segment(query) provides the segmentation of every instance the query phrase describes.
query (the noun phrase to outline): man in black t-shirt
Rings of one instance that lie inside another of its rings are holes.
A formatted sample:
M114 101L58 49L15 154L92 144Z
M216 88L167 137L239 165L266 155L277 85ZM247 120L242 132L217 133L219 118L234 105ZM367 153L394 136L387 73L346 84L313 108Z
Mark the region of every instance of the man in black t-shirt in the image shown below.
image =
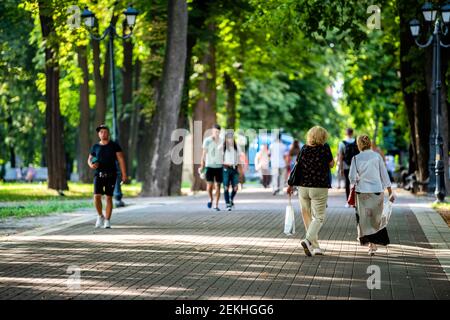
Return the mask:
M112 201L113 193L116 182L118 169L117 166L116 161L118 161L120 168L122 182L125 182L127 177L124 155L119 144L110 140L109 139L110 132L108 127L104 125L100 125L96 130L100 139L100 141L94 145L91 148L88 160L88 165L95 170L94 183L94 203L98 213L98 215L95 227L98 228L102 227L107 228L111 228L110 220L112 213L113 202ZM106 195L106 207L105 216L103 216L102 209L102 195Z

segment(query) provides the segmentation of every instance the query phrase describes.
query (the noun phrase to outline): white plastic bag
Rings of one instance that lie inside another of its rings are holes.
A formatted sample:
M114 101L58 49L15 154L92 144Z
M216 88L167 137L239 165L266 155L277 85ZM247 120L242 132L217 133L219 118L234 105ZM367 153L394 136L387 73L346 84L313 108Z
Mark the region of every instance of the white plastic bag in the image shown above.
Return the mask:
M286 207L285 218L284 233L289 236L295 234L295 216L294 209L291 202L291 197L289 197L289 202L287 206Z
M382 213L380 225L380 229L381 229L387 226L388 223L392 213L392 208L393 204L392 202L388 200L388 201L384 203L383 211Z

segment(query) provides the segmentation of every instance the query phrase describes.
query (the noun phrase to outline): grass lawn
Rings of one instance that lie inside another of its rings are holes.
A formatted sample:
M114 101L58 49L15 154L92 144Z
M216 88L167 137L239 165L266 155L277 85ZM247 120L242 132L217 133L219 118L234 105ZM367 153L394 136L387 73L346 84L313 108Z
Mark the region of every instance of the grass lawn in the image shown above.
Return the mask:
M11 201L21 201L44 200L49 200L82 199L91 198L93 194L93 184L69 183L69 191L64 191L65 197L59 196L56 190L47 189L47 183L0 183L0 202ZM133 183L135 184L122 185L122 191L125 197L134 197L138 195L141 189L141 183Z
M183 181L182 184L181 188L182 187L184 189L191 189L192 185L191 182L187 181Z
M12 205L4 206L0 206L0 219L3 218L14 217L19 218L35 216L40 216L47 215L52 213L56 213L71 212L77 210L77 209L93 207L92 200L76 200L72 201L68 200L51 200L47 201L36 201L25 203L19 203Z
M93 189L93 184L69 183L69 190L64 192L65 196L59 196L55 190L48 189L46 183L0 183L0 218L15 217L22 217L39 216L57 212L61 213L74 211L78 209L93 207L92 201ZM125 197L137 197L141 189L141 184L133 183L135 184L122 185L122 191Z

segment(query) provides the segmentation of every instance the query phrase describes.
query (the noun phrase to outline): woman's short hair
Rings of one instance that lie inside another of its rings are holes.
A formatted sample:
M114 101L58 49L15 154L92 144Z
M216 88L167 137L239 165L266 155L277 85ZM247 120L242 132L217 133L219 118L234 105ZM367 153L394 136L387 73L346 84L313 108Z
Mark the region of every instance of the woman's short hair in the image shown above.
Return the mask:
M365 134L358 136L357 141L358 150L363 151L370 149L372 145L371 141L369 136Z
M307 144L312 146L323 145L326 143L329 135L327 131L327 130L322 127L318 126L314 126L307 132L307 136L306 141L307 139Z

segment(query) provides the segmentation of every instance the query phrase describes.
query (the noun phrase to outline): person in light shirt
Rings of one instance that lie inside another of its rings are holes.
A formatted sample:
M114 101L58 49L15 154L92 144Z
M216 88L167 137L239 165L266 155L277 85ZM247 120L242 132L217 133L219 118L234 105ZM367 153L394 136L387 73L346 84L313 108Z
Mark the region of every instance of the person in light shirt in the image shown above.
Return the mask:
M383 211L384 201L384 190L387 189L389 194L389 201L395 201L392 191L391 184L384 160L381 155L371 149L372 144L368 135L360 135L357 140L358 149L361 150L359 154L353 157L350 168L349 177L351 185L355 185L356 197L356 213L358 237L361 245L369 246L368 255L374 255L377 248L377 244L386 246L390 243L388 233L386 227L381 227L381 219Z
M260 151L256 154L255 159L255 167L256 171L258 171L260 175L260 181L264 188L266 188L270 186L271 179L270 172L270 168L269 151L267 145L268 144L262 144L261 147Z
M212 135L204 140L203 145L203 149L199 173L206 169L205 175L207 183L207 191L209 196L209 200L207 206L210 210L212 207L214 201L215 203L214 210L219 211L220 188L223 181L223 156L221 147L222 143L220 136L220 132L221 128L218 124L214 124L212 128ZM216 191L213 199L213 191L214 187Z
M270 155L271 168L272 178L272 183L273 195L276 195L278 193L283 193L283 189L286 182L286 161L285 156L286 150L286 146L281 140L281 133L279 133L271 144L269 149L270 151L269 155Z
M228 132L225 137L225 140L223 144L223 178L224 194L227 210L231 211L234 206L234 199L237 193L240 177L244 174L242 165L240 159L241 151L235 140L233 132ZM229 191L231 185L231 194Z

